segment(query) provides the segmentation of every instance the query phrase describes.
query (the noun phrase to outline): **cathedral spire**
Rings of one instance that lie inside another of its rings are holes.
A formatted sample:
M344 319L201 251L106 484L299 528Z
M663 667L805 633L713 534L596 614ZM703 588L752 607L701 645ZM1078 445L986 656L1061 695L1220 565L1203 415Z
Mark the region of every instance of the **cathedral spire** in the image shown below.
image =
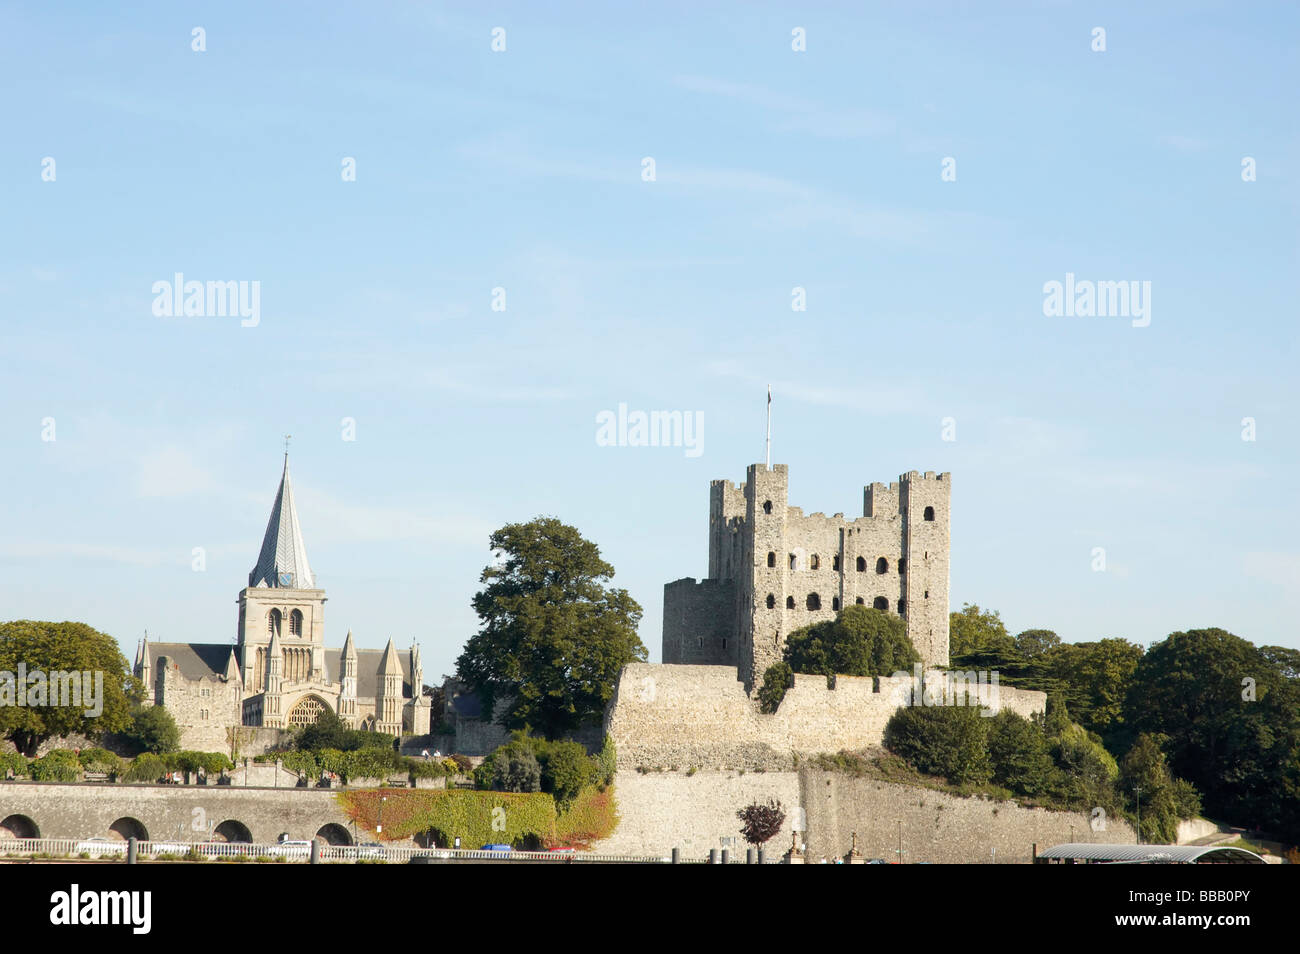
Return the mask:
M257 564L249 576L249 586L257 586L305 589L315 589L315 582L307 558L301 528L296 511L286 449L283 474L265 534Z

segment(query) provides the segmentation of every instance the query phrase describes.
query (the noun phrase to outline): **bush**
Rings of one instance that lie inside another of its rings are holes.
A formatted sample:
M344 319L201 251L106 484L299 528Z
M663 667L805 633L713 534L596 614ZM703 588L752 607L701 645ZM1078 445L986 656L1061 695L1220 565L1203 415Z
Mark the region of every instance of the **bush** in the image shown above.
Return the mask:
M65 749L57 749L30 763L30 776L35 781L60 782L74 782L82 780L82 767L75 752Z
M459 774L464 775L470 775L474 770L474 765L469 757L461 754L453 754L450 757L457 767Z
M541 788L541 769L538 760L529 750L516 750L496 759L498 768L496 780L502 791L520 793L539 792Z
M601 750L596 759L597 770L595 775L600 784L607 786L613 784L617 766L615 745L611 737L605 735Z
M1041 727L1005 708L989 721L988 744L994 782L1015 792L1031 796L1045 795L1050 788L1055 767L1050 754L1049 745Z
M217 776L223 771L233 770L233 764L223 753L191 751L186 750L168 755L164 759L170 769L196 774L201 768L207 776Z
M541 790L550 792L561 807L572 800L600 769L588 755L580 743L570 741L550 742L545 748L540 766L541 776Z
M162 756L146 752L136 757L127 769L124 776L125 781L140 782L155 782L169 771L167 763Z
M771 714L777 711L788 689L794 685L794 674L789 664L785 662L778 662L768 667L763 676L763 681L758 693L761 712Z
M173 717L163 706L155 705L140 708L133 713L131 725L122 733L122 737L139 751L160 754L174 752L179 748L180 733Z
M14 776L29 774L29 760L19 752L0 752L0 777L4 777L7 771L12 769Z
M844 607L835 620L821 622L792 631L787 638L784 651L784 660L795 672L812 674L865 676L874 675L890 675L898 671L909 671L920 658L907 636L905 622L895 614L860 605Z
M79 754L79 762L84 770L90 772L103 772L111 774L120 774L124 764L124 760L111 751L101 748L90 748L82 750Z
M992 778L992 766L987 742L988 720L980 715L980 707L964 706L911 706L900 708L887 723L884 738L884 747L905 759L919 772L946 777L951 784L983 784Z

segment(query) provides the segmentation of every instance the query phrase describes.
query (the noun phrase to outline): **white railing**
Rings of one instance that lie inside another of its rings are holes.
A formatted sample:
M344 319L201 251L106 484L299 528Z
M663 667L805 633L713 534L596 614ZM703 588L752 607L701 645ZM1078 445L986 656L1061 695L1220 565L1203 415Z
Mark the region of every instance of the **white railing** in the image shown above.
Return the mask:
M506 851L424 848L393 846L338 846L321 844L318 860L323 863L355 863L359 862L408 863L415 857L428 857L437 861L518 861L561 863L669 863L669 857L597 854L585 852ZM137 856L142 859L162 857L184 858L196 856L209 860L239 857L296 863L310 862L310 847L298 844L262 844L235 842L189 842L161 841L137 841ZM126 860L129 843L118 840L15 838L0 840L0 856L40 856Z

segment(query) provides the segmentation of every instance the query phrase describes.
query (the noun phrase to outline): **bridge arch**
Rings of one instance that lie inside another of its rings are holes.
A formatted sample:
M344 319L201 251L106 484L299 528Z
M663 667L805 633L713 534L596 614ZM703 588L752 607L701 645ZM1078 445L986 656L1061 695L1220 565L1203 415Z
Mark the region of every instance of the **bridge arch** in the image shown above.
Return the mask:
M11 814L0 821L0 838L41 838L39 827L29 816L18 814Z
M352 838L345 826L335 823L328 823L318 830L315 837L326 844L334 846L349 846L353 844Z
M232 843L252 843L252 838L249 828L241 822L233 819L229 819L220 823L214 830L213 835L214 840Z
M137 819L130 817L122 817L113 822L109 830L110 834L115 835L119 841L134 838L140 841L149 841L149 835L145 826Z

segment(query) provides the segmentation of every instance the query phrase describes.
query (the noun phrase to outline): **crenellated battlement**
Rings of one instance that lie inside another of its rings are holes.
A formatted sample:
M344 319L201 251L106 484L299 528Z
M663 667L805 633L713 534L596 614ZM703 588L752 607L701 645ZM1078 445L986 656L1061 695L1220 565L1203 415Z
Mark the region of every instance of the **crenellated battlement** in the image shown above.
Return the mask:
M665 586L664 661L679 662L736 663L741 680L751 685L771 663L779 661L786 636L795 630L836 616L844 607L859 604L893 613L906 620L908 635L928 665L948 664L949 473L909 471L896 482L866 484L862 516L846 520L844 513L810 512L788 503L788 466L749 465L744 483L715 480L710 485L709 573L705 581L679 580Z

